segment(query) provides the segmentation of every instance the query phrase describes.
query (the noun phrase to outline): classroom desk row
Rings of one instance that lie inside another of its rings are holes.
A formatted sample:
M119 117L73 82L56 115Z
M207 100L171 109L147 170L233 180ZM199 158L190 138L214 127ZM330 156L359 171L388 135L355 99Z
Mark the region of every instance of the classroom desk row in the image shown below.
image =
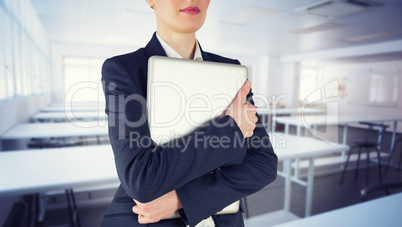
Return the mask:
M352 124L356 124L359 122L369 122L376 123L393 122L392 145L395 141L395 138L397 130L398 121L402 121L402 115L391 115L387 114L379 115L333 115L325 116L327 115L309 116L280 117L276 118L277 123L285 124L285 133L288 134L290 126L296 126L297 130L297 136L301 135L301 129L304 128L312 132L316 137L318 132L316 128L319 126L332 126L343 125L344 127L342 143L346 144L347 137L347 133L348 125Z
M101 146L92 146L68 148L17 151L3 152L0 153L0 191L0 196L8 196L44 192L52 190L59 190L69 188L76 188L108 184L118 182L117 176L114 164L114 158L110 145L105 145ZM271 140L275 151L280 161L284 161L286 173L285 193L284 202L284 210L275 212L272 216L277 216L279 212L283 218L281 222L298 219L298 217L290 212L291 190L291 173L290 164L293 159L298 158L308 158L310 163L307 180L305 215L307 216L311 215L312 202L313 196L314 172L314 157L348 149L346 145L333 146L318 140L281 134L271 134ZM23 170L20 166L24 166Z
M286 116L311 115L320 115L325 114L325 110L312 108L277 108L274 107L270 108L257 108L257 111L260 116L262 121L265 125L267 129L268 130L272 132L276 131L276 118L281 116L288 115Z
M104 111L81 111L79 112L70 113L60 112L41 112L36 114L31 117L31 121L34 122L43 122L62 121L67 122L67 121L71 122L78 121L104 121L108 118Z
M398 121L402 121L402 115L396 115L384 114L382 115L332 115L302 116L280 117L276 118L277 123L284 124L285 126L285 134L289 134L289 130L290 126L295 126L297 130L296 131L296 136L301 136L301 132L303 127L307 132L308 130L312 134L314 138L326 138L316 127L323 126L338 126L343 125L343 135L341 143L346 145L347 140L348 126L352 124L356 124L359 122L369 122L376 123L393 122L393 128L390 149L388 153L382 153L382 155L387 156L392 154L395 145ZM323 163L331 164L331 163L335 164L340 163L342 168L342 166L345 159L346 152L342 152L338 160L332 158L328 161L322 160ZM297 159L294 165L295 165L295 174L296 182L303 184L302 181L297 180L299 173L299 162ZM337 144L337 141L327 141L330 143Z
M92 105L88 106L82 105L78 105L80 106L49 106L42 109L41 108L41 112L89 112L87 111L95 112L93 111L97 112L101 111L105 109L104 106L100 106Z
M94 106L104 107L105 106L105 102L55 102L57 103L52 103L48 106L55 107L73 107L80 106L82 107L89 106L93 107Z
M59 138L68 137L91 136L97 136L108 135L108 131L107 122L77 122L55 123L28 124L20 124L7 131L7 132L1 135L1 140L16 140L20 139L41 138Z

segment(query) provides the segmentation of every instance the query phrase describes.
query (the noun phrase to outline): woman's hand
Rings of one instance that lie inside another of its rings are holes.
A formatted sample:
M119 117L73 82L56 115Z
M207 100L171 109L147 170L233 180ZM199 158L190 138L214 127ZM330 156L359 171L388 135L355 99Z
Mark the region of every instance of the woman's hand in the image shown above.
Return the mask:
M168 217L173 214L177 210L182 208L182 205L178 196L175 190L174 190L150 202L146 203L141 203L135 200L134 201L137 205L133 207L132 211L138 215L138 220L140 224L156 223L162 219Z
M246 81L242 87L241 87L236 96L224 114L231 116L236 122L243 134L244 138L250 137L253 135L257 120L258 120L257 115L256 117L257 108L249 102L244 103L244 101L247 97L247 96L250 91L251 87L251 81Z

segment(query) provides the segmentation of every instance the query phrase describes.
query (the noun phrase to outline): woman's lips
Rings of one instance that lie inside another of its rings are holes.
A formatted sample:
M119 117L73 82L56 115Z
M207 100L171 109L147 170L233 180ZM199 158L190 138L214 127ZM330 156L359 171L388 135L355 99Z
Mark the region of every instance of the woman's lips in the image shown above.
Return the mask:
M192 15L195 15L199 13L200 11L198 7L190 7L192 6L188 7L184 9L181 10L181 12Z

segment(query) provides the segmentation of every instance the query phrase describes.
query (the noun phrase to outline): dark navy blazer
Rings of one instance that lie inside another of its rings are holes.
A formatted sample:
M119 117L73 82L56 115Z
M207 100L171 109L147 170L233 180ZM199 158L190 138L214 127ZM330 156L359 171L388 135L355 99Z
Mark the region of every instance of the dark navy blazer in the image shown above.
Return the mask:
M151 140L146 116L147 74L148 59L153 55L166 56L164 50L154 34L147 46L131 53L107 59L102 67L102 79L106 101L106 112L109 118L109 135L114 154L117 171L121 183L109 208L103 219L102 226L161 226L168 227L189 225L194 226L202 220L212 215L216 226L226 226L231 227L244 226L244 222L240 211L234 214L218 215L213 215L228 205L246 196L256 192L275 180L277 169L277 158L271 146L267 133L259 118L253 136L244 140L241 132L233 118L226 116L197 129L198 134L190 134L184 139L179 139L172 143L158 146ZM184 209L179 210L181 218L161 221L155 224L143 225L138 224L137 215L132 212L132 208L135 204L132 198L142 202L149 202L173 190L176 190ZM237 60L229 59L200 50L204 61L209 61L236 64L240 64ZM230 143L225 143L225 146L217 146L209 140L213 137L230 139ZM254 105L251 91L248 96L248 100Z

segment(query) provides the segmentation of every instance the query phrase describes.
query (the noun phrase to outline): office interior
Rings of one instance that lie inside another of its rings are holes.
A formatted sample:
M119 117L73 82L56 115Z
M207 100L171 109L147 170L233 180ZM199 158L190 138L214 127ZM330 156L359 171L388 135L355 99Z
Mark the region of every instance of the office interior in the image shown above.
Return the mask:
M324 226L342 212L352 208L356 213L344 224L351 226L357 220L370 218L366 210L370 203L382 203L377 219L386 226L398 226L402 220L394 210L402 207L402 175L400 171L402 148L402 46L402 0L216 0L210 2L207 19L201 30L197 32L197 39L204 50L237 59L248 68L248 77L251 82L256 106L279 159L277 180L262 190L245 198L246 210L244 214L246 226L309 225ZM107 58L134 51L146 45L156 30L155 16L146 1L128 0L57 0L0 0L0 169L0 224L7 226L38 225L42 226L99 225L118 185L118 180L113 168L113 156L107 134L101 75L102 64ZM93 167L103 169L105 181L88 178L88 182L61 181L56 175L57 163L66 164L65 168L79 171L73 156L97 150L102 153L102 165ZM34 179L23 179L34 166L50 166ZM368 201L361 200L361 190L376 184L380 189L367 195ZM70 134L65 132L75 127L89 129ZM355 144L363 148L361 154L355 148ZM369 159L365 149L370 149ZM64 157L64 162L55 159ZM365 138L367 132L374 133ZM55 111L61 112L54 118Z

